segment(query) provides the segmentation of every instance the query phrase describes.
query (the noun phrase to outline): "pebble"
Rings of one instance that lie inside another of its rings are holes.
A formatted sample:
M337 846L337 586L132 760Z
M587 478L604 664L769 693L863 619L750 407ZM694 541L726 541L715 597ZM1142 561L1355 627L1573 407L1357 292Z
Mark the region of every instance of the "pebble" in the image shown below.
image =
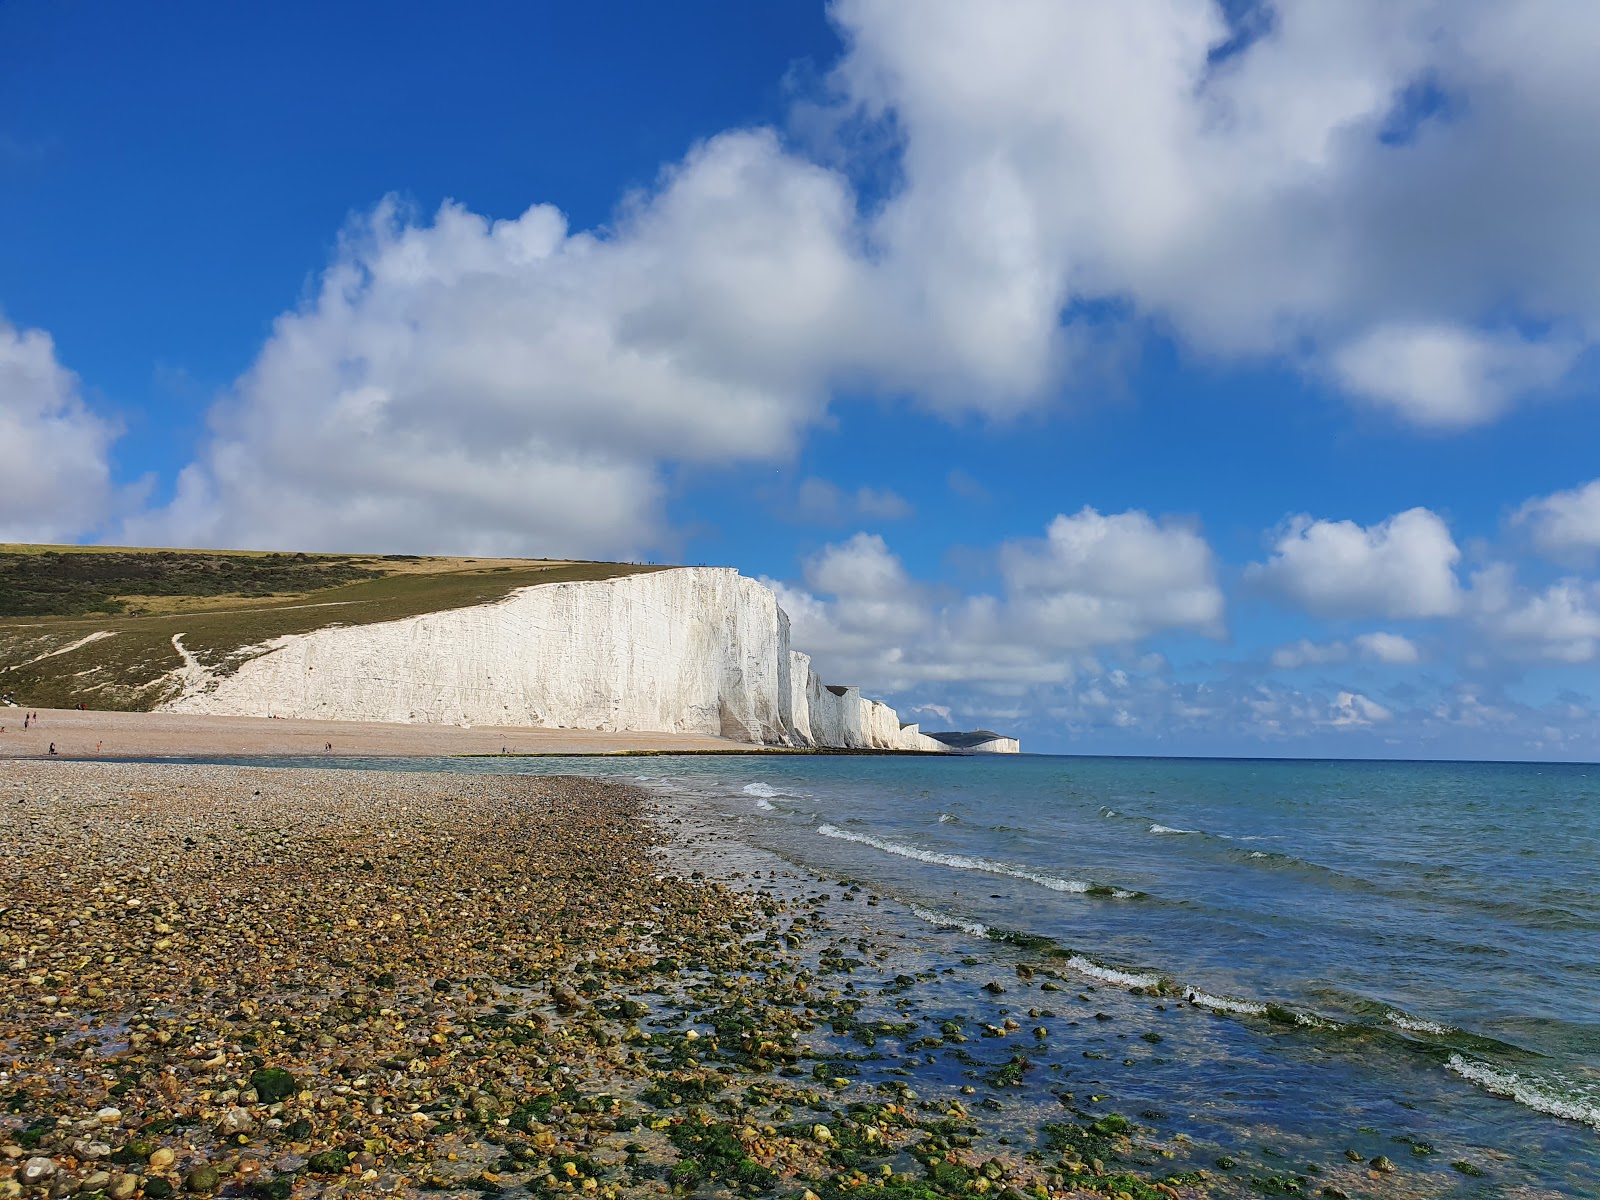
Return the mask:
M19 1174L20 1178L25 1185L35 1185L46 1181L54 1177L57 1172L57 1167L54 1161L48 1157L36 1156L27 1160Z

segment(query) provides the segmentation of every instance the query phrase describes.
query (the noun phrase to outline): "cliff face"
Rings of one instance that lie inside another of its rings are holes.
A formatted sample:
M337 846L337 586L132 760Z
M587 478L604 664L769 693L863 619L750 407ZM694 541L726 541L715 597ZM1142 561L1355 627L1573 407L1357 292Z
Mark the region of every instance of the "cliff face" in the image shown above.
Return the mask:
M228 676L184 678L185 693L165 707L186 712L357 720L679 732L716 735L758 744L936 751L948 749L853 688L828 688L813 674L808 656L790 650L788 619L767 587L726 568L682 568L604 580L528 587L494 603L353 628L332 628L278 638Z

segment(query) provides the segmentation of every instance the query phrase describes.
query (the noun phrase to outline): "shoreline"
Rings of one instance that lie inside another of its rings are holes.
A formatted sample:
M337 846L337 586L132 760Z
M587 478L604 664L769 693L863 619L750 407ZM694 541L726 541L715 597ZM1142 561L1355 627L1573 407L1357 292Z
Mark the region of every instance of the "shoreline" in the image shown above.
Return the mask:
M860 755L941 758L958 756L922 751L764 746L707 735L638 731L609 731L515 727L470 727L381 722L305 720L297 718L210 716L165 712L125 712L105 710L39 709L40 721L25 731L22 725L27 708L0 708L0 760L145 761L158 759L393 758L434 757L479 758L515 758L692 755Z
M275 758L279 757L382 758L473 756L499 757L500 749L544 755L603 755L625 753L762 753L763 748L718 737L651 732L615 732L507 727L465 727L399 723L307 720L270 717L209 716L164 712L130 712L39 708L40 721L24 732L22 725L27 708L0 708L0 759L49 760L48 745L55 743L58 759L93 761L163 758Z
M1261 1185L1311 1182L1263 1159L1256 1175L1183 1136L1159 1133L1153 1112L1123 1114L1094 1079L1074 1083L1063 1061L1100 1058L1136 1030L1200 1028L1193 1013L1070 977L1017 947L934 929L859 883L834 882L736 839L713 812L657 790L597 779L224 765L19 763L0 773L4 957L22 962L0 986L0 1084L12 1099L0 1112L1 1176L49 1158L54 1179L115 1200L162 1199L178 1188L271 1200L365 1194L484 1196L523 1186L534 1195L762 1195L929 1200L937 1196L1181 1198L1259 1194ZM1362 1162L1325 1161L1309 1194L1429 1195L1412 1176ZM275 1095L272 1070L288 1070L295 1088ZM20 1194L50 1196L50 1177Z

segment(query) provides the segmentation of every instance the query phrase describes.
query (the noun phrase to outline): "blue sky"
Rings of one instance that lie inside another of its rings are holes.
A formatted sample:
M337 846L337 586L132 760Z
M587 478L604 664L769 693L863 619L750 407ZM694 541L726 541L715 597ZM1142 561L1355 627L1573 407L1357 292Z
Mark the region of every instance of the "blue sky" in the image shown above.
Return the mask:
M340 6L4 6L0 16L0 427L0 538L39 540L622 557L730 564L773 581L826 675L870 688L935 725L997 725L1043 751L1600 758L1600 427L1592 344L1600 334L1600 90L1588 67L1600 20L1575 7L1465 3L927 4L844 0L834 5Z

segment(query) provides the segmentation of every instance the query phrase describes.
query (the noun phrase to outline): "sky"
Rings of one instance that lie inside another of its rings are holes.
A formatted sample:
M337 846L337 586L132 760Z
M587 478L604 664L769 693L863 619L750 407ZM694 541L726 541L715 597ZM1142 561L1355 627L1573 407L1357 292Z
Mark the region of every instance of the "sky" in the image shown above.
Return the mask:
M0 540L618 559L733 566L771 583L825 679L860 685L928 728L996 728L1040 752L1600 760L1600 75L1600 8L1577 0L936 0L424 5L74 5L11 0L0 22Z

